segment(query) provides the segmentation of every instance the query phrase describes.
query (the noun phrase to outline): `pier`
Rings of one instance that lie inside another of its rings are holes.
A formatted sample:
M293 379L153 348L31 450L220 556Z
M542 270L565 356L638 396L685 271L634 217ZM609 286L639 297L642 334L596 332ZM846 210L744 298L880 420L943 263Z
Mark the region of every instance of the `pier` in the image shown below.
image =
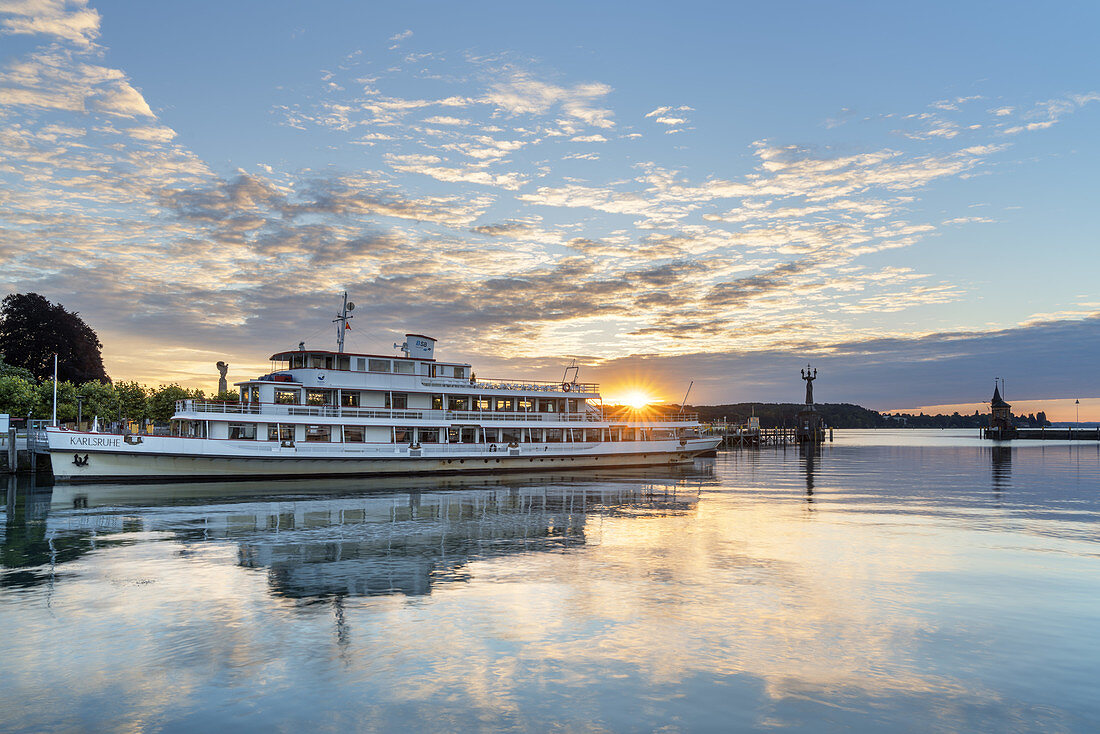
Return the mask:
M1000 427L991 427L981 429L982 438L996 440L1043 440L1100 441L1100 426L1094 427L1058 427L1018 428L1009 426L1004 428Z
M48 451L44 442L44 428L48 421L44 420L33 420L29 431L25 429L18 430L12 425L7 432L0 432L0 471L10 474L35 473L50 466Z
M710 424L703 429L702 434L710 436L718 436L723 439L718 448L722 449L796 446L805 441L797 427L762 428L739 424ZM824 440L826 429L820 429L821 439L816 444ZM829 440L832 440L832 431L828 429Z

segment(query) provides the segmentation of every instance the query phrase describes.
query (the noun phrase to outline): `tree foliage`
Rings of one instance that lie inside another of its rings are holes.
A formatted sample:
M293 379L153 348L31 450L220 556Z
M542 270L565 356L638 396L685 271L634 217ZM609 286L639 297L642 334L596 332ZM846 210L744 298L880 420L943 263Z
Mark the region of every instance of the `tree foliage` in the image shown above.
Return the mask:
M190 390L174 384L150 388L135 382L110 383L91 381L78 384L68 381L59 381L57 387L57 419L62 423L75 422L79 416L87 423L98 417L101 423L121 420L143 423L147 421L166 423L175 412L176 401L189 398L204 399L204 392L198 389ZM18 375L5 375L0 372L0 413L7 413L16 417L26 417L29 413L35 418L42 419L51 417L53 409L53 379L47 379L37 382Z
M0 304L0 351L6 364L29 371L32 376L39 379L52 377L54 354L58 357L58 380L77 382L97 381L109 382L102 360L101 345L95 332L74 312L69 311L59 304L53 304L37 293L7 295Z

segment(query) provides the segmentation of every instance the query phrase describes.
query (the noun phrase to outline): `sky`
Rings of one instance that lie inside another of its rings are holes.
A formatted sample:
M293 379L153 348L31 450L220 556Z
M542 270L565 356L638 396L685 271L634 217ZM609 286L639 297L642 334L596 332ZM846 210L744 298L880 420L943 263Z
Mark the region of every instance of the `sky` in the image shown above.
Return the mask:
M1007 396L1071 421L1079 398L1082 420L1100 420L1100 306L1096 172L1100 168L1100 64L1093 37L1100 10L1095 3L512 3L212 2L162 3L0 0L0 272L6 292L37 292L78 312L99 334L109 375L117 379L214 387L219 359L229 362L231 381L266 372L268 354L297 345L334 349L333 317L345 289L357 305L347 350L389 354L406 331L433 335L440 359L470 361L480 376L558 377L571 359L610 396L638 386L665 400L702 403L800 401L800 369L810 362L818 369L817 400L886 409L979 403L990 398L994 377L1004 377Z

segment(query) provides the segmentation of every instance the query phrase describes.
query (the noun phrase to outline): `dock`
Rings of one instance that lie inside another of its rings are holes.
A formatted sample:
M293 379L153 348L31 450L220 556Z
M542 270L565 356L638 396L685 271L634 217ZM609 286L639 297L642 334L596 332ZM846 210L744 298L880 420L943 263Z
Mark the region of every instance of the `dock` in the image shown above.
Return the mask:
M777 447L796 446L805 440L797 427L784 427L766 428L729 424L710 424L701 432L705 435L722 437L722 441L719 445L719 449ZM832 437L831 429L821 429L818 443L825 441L826 432L830 441Z
M1100 441L1100 426L1095 427L1047 427L1035 428L991 427L982 429L982 438L997 440L1041 440Z

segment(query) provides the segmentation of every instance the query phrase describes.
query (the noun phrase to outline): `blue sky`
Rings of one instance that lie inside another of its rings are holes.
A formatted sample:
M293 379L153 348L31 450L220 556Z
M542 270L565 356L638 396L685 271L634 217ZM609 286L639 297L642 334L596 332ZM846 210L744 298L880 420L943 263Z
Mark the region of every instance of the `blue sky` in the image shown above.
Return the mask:
M1095 4L670 3L651 4L95 3L28 0L0 3L0 225L6 289L35 290L80 311L100 334L112 377L206 384L218 359L229 361L239 379L263 368L266 355L300 340L325 346L337 293L346 288L361 305L349 348L384 352L405 329L439 336L442 356L469 359L489 374L555 375L574 356L612 391L630 376L672 400L695 377L695 402L797 399L797 368L810 359L833 374L832 393L820 382L822 398L884 409L979 401L996 375L1008 378L1019 400L1097 398L1085 367L1100 356L1095 179L1100 161L1100 66L1090 33L1100 16ZM1004 344L1041 344L1051 359L1013 359Z

